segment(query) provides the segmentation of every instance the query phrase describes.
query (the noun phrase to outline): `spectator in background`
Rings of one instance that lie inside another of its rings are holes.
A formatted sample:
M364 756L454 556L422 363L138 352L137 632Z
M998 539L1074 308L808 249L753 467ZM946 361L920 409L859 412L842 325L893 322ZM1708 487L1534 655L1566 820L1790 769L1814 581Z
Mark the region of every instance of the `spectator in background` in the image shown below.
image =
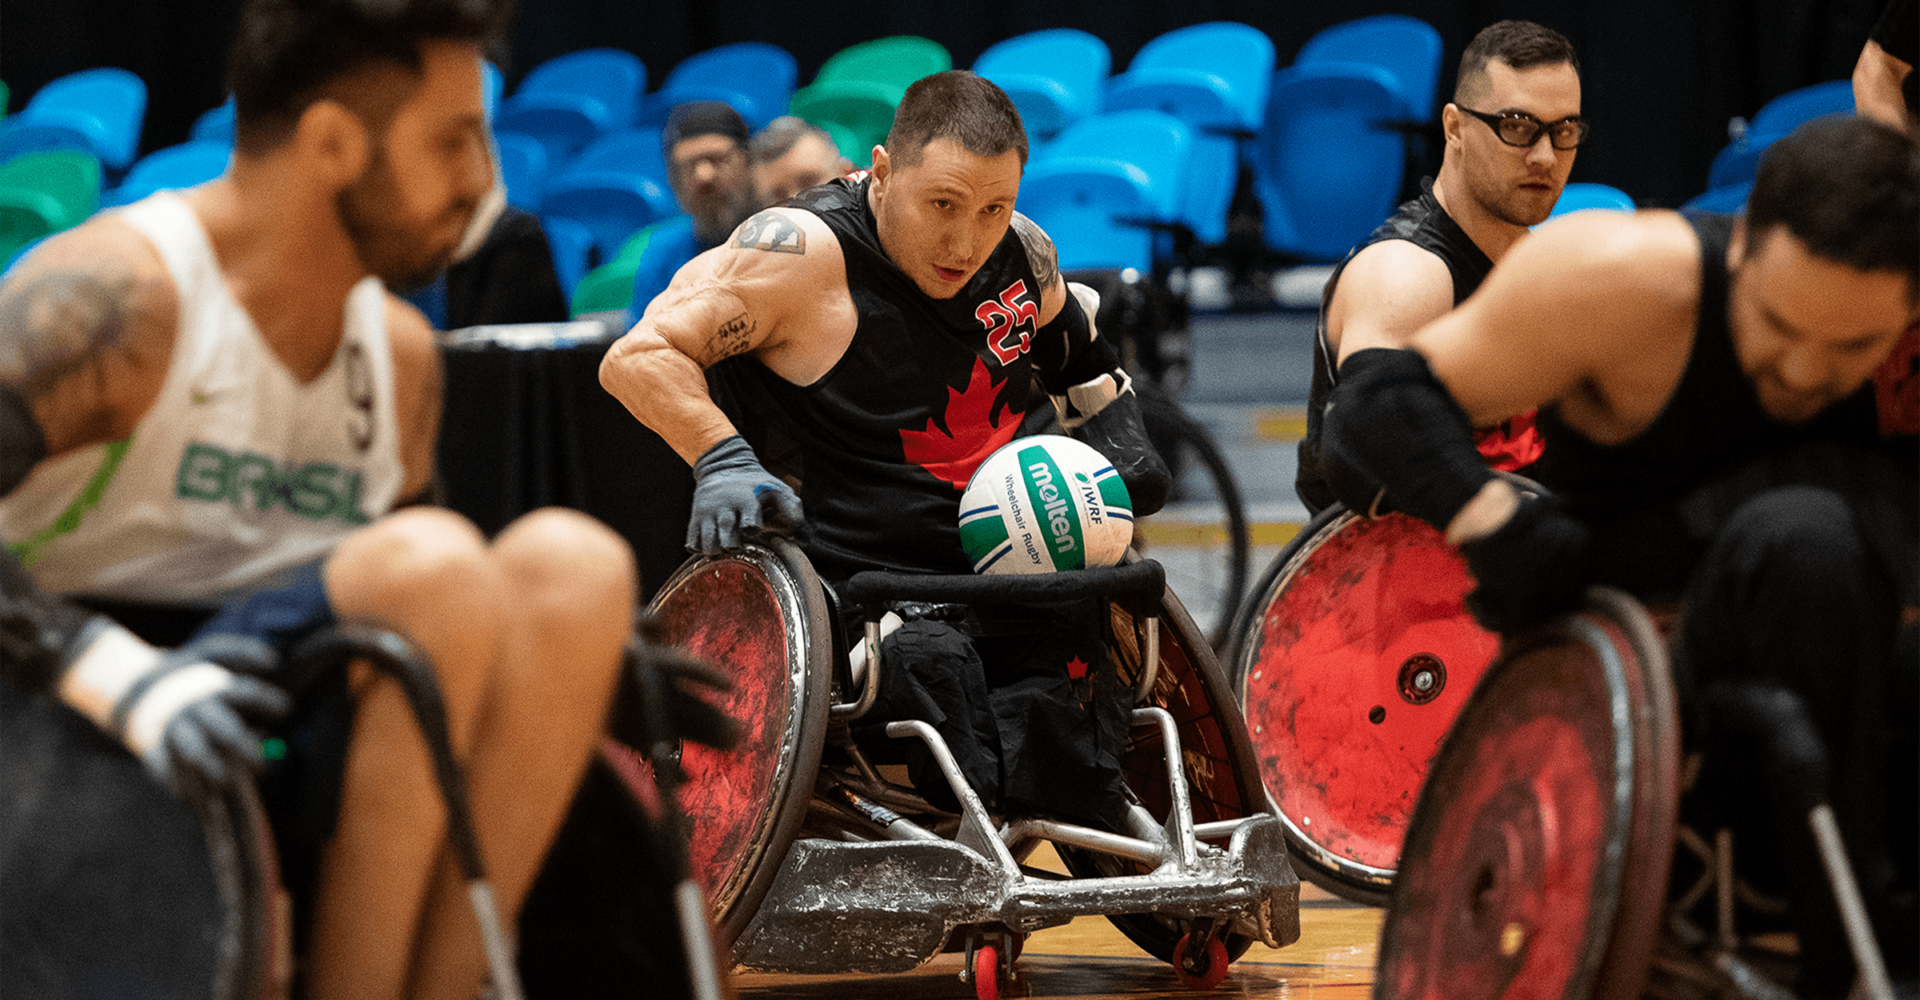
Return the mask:
M1916 130L1916 78L1913 71L1916 59L1920 57L1920 26L1916 14L1916 0L1890 0L1862 50L1853 73L1852 82L1857 112L1913 134Z
M637 314L666 287L678 269L700 253L717 246L764 203L756 187L749 148L749 129L740 114L722 101L693 101L673 107L661 136L672 189L685 216L654 225L636 273L632 310Z
M852 172L855 165L840 151L826 130L790 114L777 118L752 138L751 149L755 174L763 206L782 203L800 192Z

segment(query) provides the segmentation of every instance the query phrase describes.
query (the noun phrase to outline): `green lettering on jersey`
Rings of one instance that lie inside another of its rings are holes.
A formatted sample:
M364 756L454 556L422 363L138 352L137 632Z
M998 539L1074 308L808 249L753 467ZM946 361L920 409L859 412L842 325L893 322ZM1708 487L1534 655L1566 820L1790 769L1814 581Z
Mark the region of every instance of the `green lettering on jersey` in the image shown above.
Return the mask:
M370 519L361 509L363 473L326 462L279 465L270 458L250 452L231 453L215 445L194 441L184 450L176 475L176 498L184 500L227 504L238 510L270 511L277 504L306 521L334 521L355 526L369 523Z

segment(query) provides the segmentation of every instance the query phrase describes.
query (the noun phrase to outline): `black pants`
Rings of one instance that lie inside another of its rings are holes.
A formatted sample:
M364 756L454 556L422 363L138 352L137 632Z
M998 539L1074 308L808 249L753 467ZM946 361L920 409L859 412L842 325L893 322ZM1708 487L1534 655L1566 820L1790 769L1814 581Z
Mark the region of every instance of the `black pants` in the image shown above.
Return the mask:
M1040 814L1120 830L1127 807L1118 762L1127 734L1131 695L1106 655L1106 602L1096 598L1055 605L913 618L882 642L882 687L875 706L854 734L875 759L907 763L915 788L936 807L958 808L949 784L920 740L891 740L878 731L886 720L917 720L931 723L949 746L968 781L989 809L1012 814Z
M1741 877L1786 894L1802 950L1801 990L1805 996L1843 995L1853 979L1852 962L1806 814L1814 803L1832 805L1887 959L1897 974L1911 974L1915 964L1916 802L1920 802L1919 688L1913 625L1902 626L1901 566L1889 565L1888 549L1856 515L1858 505L1821 486L1795 485L1767 489L1741 503L1720 527L1690 580L1675 663L1689 743L1704 753L1705 766L1687 811L1693 820L1734 827Z

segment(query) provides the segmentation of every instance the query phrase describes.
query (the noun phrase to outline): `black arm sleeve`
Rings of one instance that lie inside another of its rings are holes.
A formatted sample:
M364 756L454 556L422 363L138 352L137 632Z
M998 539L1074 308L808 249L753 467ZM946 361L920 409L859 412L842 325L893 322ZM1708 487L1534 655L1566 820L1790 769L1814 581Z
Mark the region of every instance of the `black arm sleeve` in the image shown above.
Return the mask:
M1070 387L1082 384L1120 368L1119 355L1105 338L1094 338L1090 321L1075 295L1069 289L1062 308L1055 318L1037 331L1031 351L1035 371L1049 395L1063 395Z
M1352 354L1340 367L1340 378L1327 404L1322 423L1322 458L1341 501L1363 514L1371 508L1373 498L1354 495L1354 488L1342 484L1365 480L1382 485L1392 506L1443 530L1494 474L1477 454L1468 417L1433 374L1424 357L1414 350L1370 348Z
M0 547L0 674L28 692L38 692L50 687L66 665L66 653L92 616L88 612L39 590L11 553Z

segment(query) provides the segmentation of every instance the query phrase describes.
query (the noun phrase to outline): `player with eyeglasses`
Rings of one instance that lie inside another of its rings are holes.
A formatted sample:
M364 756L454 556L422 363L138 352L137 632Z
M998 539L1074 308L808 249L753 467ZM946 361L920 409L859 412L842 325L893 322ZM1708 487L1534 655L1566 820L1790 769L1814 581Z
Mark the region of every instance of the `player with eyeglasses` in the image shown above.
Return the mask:
M1296 490L1309 508L1317 512L1335 498L1320 455L1322 410L1338 379L1338 364L1357 351L1372 347L1402 347L1415 330L1466 300L1510 247L1552 211L1589 127L1581 115L1581 90L1577 58L1570 42L1557 32L1532 22L1499 21L1480 32L1463 52L1453 99L1441 112L1446 147L1437 177L1422 180L1422 195L1403 204L1338 266L1325 289L1318 331L1306 437L1300 445ZM1529 413L1478 433L1481 454L1498 468L1523 472L1540 456L1543 444Z

